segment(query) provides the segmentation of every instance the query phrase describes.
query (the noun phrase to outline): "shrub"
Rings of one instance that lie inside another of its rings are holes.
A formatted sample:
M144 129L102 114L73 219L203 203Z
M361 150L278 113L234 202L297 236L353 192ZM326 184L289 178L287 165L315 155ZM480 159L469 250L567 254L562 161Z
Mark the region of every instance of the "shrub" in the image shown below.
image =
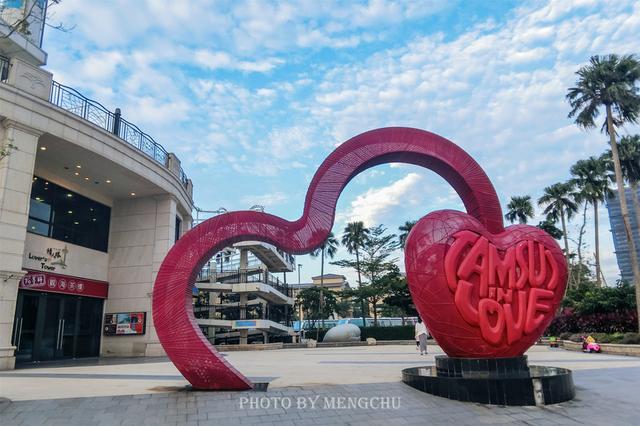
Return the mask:
M558 335L565 332L576 333L605 333L609 334L616 333L635 332L637 329L637 311L631 310L605 313L587 314L580 314L574 311L564 309L562 314L555 318L550 325L545 334L548 335Z
M361 336L363 340L370 337L374 338L381 341L390 340L412 340L415 338L414 327L413 325L409 325L405 326L379 327L371 327L361 328Z
M570 340L570 338L572 334L571 332L563 332L559 334L559 338L562 340Z
M620 339L620 343L625 344L640 344L640 333L625 333L621 340Z

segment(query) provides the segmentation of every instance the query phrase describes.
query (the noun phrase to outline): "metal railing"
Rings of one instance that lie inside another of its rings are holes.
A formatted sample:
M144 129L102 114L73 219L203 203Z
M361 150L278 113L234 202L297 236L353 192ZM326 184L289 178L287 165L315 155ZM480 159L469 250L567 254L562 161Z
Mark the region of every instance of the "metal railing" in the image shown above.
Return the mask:
M228 284L253 283L263 283L269 285L286 296L291 297L291 292L289 286L267 271L260 268L253 269L239 269L230 271L218 272L207 270L202 270L198 278L200 280L204 280L208 279L214 282L218 282Z
M0 82L5 82L8 78L8 73L10 64L9 59L3 56L0 56Z
M150 136L141 130L135 125L122 118L119 107L113 113L96 101L87 98L72 88L53 81L49 101L53 104L71 113L80 117L117 136L124 141L133 146L157 162L165 167L169 167L169 157L166 150ZM188 179L181 166L179 176L182 185L186 187Z

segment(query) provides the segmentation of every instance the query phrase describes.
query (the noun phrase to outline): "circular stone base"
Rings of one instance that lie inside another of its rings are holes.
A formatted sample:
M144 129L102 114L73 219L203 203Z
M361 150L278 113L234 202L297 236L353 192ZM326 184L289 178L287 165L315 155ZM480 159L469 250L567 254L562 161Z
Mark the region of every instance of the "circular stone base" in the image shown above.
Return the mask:
M553 367L529 366L526 357L483 359L451 358L446 356L436 356L436 367L430 366L404 369L402 373L404 383L424 392L455 400L489 404L522 406L527 405L545 405L559 403L575 398L575 388L573 383L571 370Z

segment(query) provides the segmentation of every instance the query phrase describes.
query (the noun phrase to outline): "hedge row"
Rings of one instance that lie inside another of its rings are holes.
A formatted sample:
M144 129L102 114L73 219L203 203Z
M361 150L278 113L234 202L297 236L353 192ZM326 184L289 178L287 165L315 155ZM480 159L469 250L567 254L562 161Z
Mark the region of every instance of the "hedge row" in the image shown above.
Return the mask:
M578 314L566 308L563 313L554 319L548 328L545 335L559 335L562 333L591 333L595 332L606 333L624 333L637 331L637 312L634 310L629 310L618 312L590 314Z
M378 327L371 327L361 328L361 337L363 341L370 337L382 341L391 340L413 340L415 337L413 325L408 325L406 326Z

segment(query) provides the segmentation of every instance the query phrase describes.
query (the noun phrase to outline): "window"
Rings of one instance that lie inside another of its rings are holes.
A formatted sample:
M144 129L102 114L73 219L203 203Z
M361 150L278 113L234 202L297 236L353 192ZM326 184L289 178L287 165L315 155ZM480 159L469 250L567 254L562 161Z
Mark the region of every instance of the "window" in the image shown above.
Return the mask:
M32 233L105 252L107 252L110 220L110 208L39 177L34 177L32 185L28 226L27 230Z
M181 235L181 226L182 222L180 218L177 216L176 215L175 224L175 241L173 242L177 242L179 239Z

